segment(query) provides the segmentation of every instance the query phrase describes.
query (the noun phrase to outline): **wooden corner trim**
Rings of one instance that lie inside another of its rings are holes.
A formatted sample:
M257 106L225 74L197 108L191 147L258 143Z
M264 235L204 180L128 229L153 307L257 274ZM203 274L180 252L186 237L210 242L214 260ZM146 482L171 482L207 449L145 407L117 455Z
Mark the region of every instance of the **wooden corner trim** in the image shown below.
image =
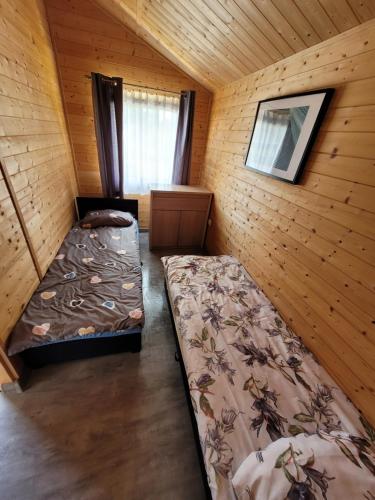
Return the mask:
M2 173L15 210L24 236L34 265L40 281L43 277L43 273L38 261L37 255L33 246L31 238L29 234L25 220L23 216L21 208L18 202L15 190L14 190L10 176L6 168L0 160L0 169Z

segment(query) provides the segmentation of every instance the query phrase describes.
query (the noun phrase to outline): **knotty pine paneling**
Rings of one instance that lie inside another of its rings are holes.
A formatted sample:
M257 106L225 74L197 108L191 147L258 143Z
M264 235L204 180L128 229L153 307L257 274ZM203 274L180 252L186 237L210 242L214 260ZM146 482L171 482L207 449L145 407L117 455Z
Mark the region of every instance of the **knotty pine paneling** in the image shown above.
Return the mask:
M0 241L1 260L0 265L0 348L3 347L10 332L39 281L37 273L16 212L17 206L25 223L28 236L42 274L46 271L74 219L74 197L76 193L76 183L71 152L68 139L55 63L44 6L42 0L12 1L0 0L1 25L0 36L0 160L10 186L9 190L1 173L0 184L0 220L1 224ZM9 369L0 369L0 384L9 381L5 376Z
M191 78L182 72L133 33L107 14L91 0L47 0L46 4L60 72L69 128L73 145L78 177L80 195L98 195L102 194L98 163L91 94L91 81L84 77L93 71L123 78L128 83L167 89L178 92L184 89L196 90L196 108L194 124L193 149L191 171L189 184L198 184L200 180L200 170L204 158L211 93ZM139 196L140 227L148 227L149 213L149 196Z
M35 268L33 262L8 190L0 169L0 223L1 227L0 236L0 322L1 326L0 333L0 351L5 348L5 342L11 330L21 313L25 305L39 282L38 276ZM7 369L1 365L1 352L0 353L0 384L7 383L12 381Z
M56 68L44 6L42 0L33 0L29 2L1 0L0 63L0 156L3 166L8 172L42 271L45 272L73 221L76 186L73 162L67 134Z
M94 0L136 32L208 88L217 89L244 76L300 51L319 43L375 17L375 0L192 0L102 0Z
M287 322L303 339L356 404L375 423L375 168L375 137L374 116L375 94L375 21L373 20L226 86L214 95L206 156L202 176L202 184L214 192L213 223L208 233L208 247L212 253L231 253L239 258L280 311ZM243 167L258 100L323 87L335 87L336 91L328 114L317 139L300 184L293 186L253 172Z

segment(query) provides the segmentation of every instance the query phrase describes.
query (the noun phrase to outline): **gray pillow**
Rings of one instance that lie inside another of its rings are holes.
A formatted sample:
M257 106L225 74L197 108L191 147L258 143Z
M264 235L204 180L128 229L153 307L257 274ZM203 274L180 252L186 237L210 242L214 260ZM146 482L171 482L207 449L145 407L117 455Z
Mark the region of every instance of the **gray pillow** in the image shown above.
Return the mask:
M88 212L85 216L80 222L80 226L87 229L94 228L101 226L119 226L126 227L131 225L134 220L133 216L129 213L116 210L107 209L103 210L92 211Z

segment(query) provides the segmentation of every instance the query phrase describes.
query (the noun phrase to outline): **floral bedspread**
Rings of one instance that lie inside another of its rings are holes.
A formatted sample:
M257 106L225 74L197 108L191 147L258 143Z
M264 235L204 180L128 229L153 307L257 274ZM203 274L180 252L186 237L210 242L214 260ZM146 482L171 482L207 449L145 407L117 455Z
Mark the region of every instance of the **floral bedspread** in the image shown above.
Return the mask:
M307 500L350 499L375 500L375 481L374 466L375 456L374 444L371 440L372 434L365 438L358 437L339 431L328 433L319 430L319 433L308 435L301 433L294 437L280 438L269 445L263 450L251 453L240 466L232 481L238 500Z
M168 290L198 426L210 488L214 499L231 499L236 497L230 480L241 464L251 452L263 449L272 442L284 437L323 432L328 433L341 431L373 443L375 435L369 425L297 336L287 326L270 302L238 261L230 256L174 256L162 258Z

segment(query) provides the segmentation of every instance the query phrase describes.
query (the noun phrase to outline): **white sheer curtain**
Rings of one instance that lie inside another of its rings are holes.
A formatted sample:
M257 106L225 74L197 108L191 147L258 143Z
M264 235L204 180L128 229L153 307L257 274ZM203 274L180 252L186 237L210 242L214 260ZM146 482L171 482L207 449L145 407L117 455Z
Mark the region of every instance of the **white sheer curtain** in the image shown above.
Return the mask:
M151 184L171 184L178 118L179 102L179 97L145 91L124 89L123 144L124 192L130 194L144 194L148 192Z

